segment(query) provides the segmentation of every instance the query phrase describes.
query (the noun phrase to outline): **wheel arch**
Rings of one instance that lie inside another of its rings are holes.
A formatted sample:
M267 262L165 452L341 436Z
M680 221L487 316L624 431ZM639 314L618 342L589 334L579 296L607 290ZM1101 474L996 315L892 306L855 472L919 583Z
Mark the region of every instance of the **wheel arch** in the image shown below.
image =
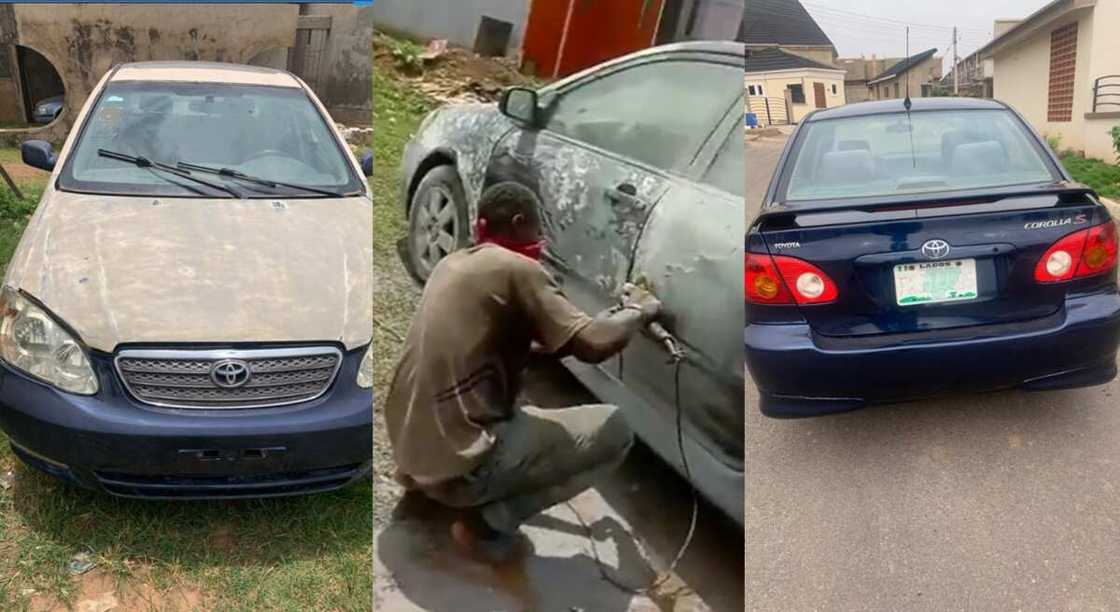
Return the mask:
M458 155L452 150L441 148L431 151L420 161L412 175L407 188L405 200L404 212L406 219L411 211L412 200L419 185L425 176L434 168L446 165L453 167L462 184L466 186L458 166Z

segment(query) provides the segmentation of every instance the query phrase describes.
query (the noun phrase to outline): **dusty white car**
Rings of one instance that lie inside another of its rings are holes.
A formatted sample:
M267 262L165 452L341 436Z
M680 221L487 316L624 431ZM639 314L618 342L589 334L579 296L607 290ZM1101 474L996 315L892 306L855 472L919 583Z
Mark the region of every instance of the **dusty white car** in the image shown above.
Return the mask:
M364 176L371 174L371 155L356 160L322 105L304 83L289 73L255 67L200 63L139 63L114 67L93 91L59 154L41 140L23 143L23 162L52 172L51 180L8 268L0 298L0 421L17 455L28 465L70 482L121 496L157 498L215 498L275 496L335 489L364 477L371 463L372 201Z

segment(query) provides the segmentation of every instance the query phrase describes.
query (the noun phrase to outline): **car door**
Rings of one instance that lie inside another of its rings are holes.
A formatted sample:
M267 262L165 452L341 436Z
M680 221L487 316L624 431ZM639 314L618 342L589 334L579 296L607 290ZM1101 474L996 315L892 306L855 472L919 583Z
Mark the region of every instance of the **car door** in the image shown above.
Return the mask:
M612 305L628 274L637 240L649 214L671 184L686 172L715 126L742 89L742 59L713 53L669 51L642 55L606 67L540 92L545 116L542 128L515 127L494 148L484 185L511 180L527 185L540 196L548 246L544 257L573 303L593 314Z
M742 284L743 262L741 241L745 231L745 177L744 134L740 124L741 98L689 169L689 181L676 181L662 198L647 223L638 246L630 280L644 280L664 302L664 326L677 337L686 354L679 370L679 391L685 433L724 465L741 471L743 462L744 390L742 340L734 322L744 320ZM676 416L676 375L664 349L646 335L633 340L623 354L622 382L645 399L656 410L660 419L672 423Z

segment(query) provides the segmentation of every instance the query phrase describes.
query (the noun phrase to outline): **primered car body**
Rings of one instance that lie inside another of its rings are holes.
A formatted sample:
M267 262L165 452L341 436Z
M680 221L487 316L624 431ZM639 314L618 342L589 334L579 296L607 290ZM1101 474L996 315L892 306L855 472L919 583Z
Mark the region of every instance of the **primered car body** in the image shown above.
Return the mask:
M634 54L593 68L529 94L535 118L525 121L505 117L497 105L464 105L441 108L428 117L404 151L402 205L410 220L410 236L403 252L408 266L422 282L436 262L450 251L468 244L478 200L486 186L513 180L531 188L540 198L547 242L543 260L574 304L594 314L614 305L623 283L645 280L665 304L666 326L679 339L686 353L680 372L680 397L686 453L694 482L709 499L740 523L743 519L743 375L741 346L721 322L740 319L741 253L737 237L743 226L742 45L728 42L671 45ZM598 397L621 406L635 432L671 465L683 469L677 445L674 370L663 347L650 337L640 336L619 356L595 366L568 359L564 364Z
M112 69L92 93L58 156L45 141L24 143L24 162L53 172L51 179L7 270L0 302L0 422L17 456L31 466L72 483L122 496L153 498L221 498L276 496L333 489L361 479L371 462L372 384L359 370L369 364L372 253L370 196L359 166L321 104L300 80L287 73L245 66L184 62L129 64ZM221 168L263 178L264 182L200 171L199 167Z
M761 412L776 417L808 416L855 409L872 402L890 402L955 392L1014 388L1045 390L1100 384L1115 378L1120 329L1120 300L1116 280L1116 229L1108 211L1088 187L1074 183L1048 147L1017 113L999 102L961 99L919 99L908 109L901 100L857 104L812 114L795 130L782 154L761 211L746 234L746 364L761 393Z

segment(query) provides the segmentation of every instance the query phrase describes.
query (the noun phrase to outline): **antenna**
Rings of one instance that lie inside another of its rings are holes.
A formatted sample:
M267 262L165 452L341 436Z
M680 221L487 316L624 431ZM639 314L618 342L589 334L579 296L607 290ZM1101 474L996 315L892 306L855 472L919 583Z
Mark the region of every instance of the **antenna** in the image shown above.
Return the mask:
M908 74L912 66L909 64L910 56L910 48L909 41L910 27L907 25L906 32L906 60L903 60L909 63L901 76L905 78L906 82L906 96L904 102L904 106L908 112L911 109L912 103L910 96L910 83Z
M910 114L912 103L910 96L910 82L908 74L912 66L910 63L909 26L906 27L906 58L904 61L908 62L906 67L901 76L906 79L906 96L904 102L904 107L906 111L908 129L910 140L913 167L917 168L912 121Z

